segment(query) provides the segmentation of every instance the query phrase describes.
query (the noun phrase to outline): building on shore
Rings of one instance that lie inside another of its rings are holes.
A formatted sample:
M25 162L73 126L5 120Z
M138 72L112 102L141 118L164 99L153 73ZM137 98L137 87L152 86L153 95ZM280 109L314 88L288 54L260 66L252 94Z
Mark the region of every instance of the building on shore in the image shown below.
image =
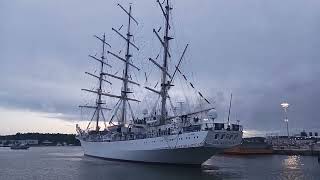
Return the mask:
M313 132L309 132L309 136L305 131L300 132L302 133L292 136L280 136L277 134L268 134L266 138L266 142L274 147L278 147L278 148L291 146L294 147L298 147L302 148L316 143L320 141L320 137L317 132L311 133Z
M0 140L0 146L10 146L14 144L26 144L31 146L35 146L39 145L39 141L34 139L27 139L25 140Z
M269 135L267 136L266 140L268 144L272 145L273 149L276 154L299 155L320 155L320 137L319 137L317 132L312 133L312 132L307 133L304 131L299 134L292 136L279 136L275 134Z

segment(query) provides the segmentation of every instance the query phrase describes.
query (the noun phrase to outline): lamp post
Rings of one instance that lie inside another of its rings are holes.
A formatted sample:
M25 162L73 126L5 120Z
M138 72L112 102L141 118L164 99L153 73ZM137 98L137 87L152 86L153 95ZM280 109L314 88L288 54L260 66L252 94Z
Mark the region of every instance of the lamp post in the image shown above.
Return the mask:
M283 108L285 113L285 117L284 121L286 122L287 128L287 135L289 140L289 132L288 121L287 110L289 106L290 105L286 102L282 102L284 103L281 103L282 108Z

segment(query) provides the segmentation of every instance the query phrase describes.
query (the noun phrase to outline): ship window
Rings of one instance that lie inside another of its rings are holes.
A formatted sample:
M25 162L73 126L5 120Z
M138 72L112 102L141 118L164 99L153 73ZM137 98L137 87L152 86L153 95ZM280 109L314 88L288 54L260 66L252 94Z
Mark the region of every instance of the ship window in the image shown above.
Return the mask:
M225 135L226 134L222 134L221 138L219 139L223 139Z
M215 134L215 139L218 139L219 135L220 134Z

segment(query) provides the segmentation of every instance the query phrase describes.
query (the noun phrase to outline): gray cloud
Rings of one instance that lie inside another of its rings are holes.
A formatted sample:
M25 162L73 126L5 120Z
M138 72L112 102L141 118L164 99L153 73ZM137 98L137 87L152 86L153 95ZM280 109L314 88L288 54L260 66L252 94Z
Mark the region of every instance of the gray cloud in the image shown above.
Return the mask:
M205 0L201 1L182 0L174 1L173 30L175 37L172 53L178 58L187 42L191 44L181 68L184 72L205 95L215 100L220 119L225 121L230 92L234 93L234 100L232 118L241 120L246 128L264 131L280 131L284 130L283 116L280 106L281 102L286 100L291 104L289 114L291 128L298 129L320 129L318 107L320 92L319 82L320 72L320 40L318 34L320 30L320 3L316 1L287 0L283 1L219 1ZM0 63L0 106L14 108L25 108L37 111L54 112L74 115L78 113L76 106L87 101L91 96L79 92L82 87L94 87L91 77L85 77L83 71L94 71L96 65L88 60L87 55L99 52L99 44L92 38L93 34L107 33L107 38L113 46L112 50L118 52L124 45L117 36L111 32L111 27L119 27L127 21L120 9L116 7L116 3L128 4L127 0L115 1L46 1L36 0L27 2L19 1L0 1ZM152 72L151 80L155 80L156 70L151 69L152 65L147 63L147 57L154 57L159 51L159 44L152 34L152 28L157 28L162 24L161 14L155 1L134 1L133 11L140 23L139 27L134 29L136 42L142 49L140 53L134 53L136 63L147 72ZM118 61L110 60L115 67L110 71L115 72L121 68ZM143 72L136 76L143 83ZM141 97L145 91L137 90ZM116 88L108 89L117 93Z

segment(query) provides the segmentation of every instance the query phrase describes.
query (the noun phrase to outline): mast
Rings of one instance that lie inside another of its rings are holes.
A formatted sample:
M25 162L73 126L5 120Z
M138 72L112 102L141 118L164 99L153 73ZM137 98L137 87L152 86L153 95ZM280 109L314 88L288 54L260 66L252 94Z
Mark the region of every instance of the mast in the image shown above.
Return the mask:
M169 4L169 0L166 0L165 13L164 12L165 20L165 28L163 44L164 48L163 63L162 70L163 68L162 74L161 93L161 115L160 124L165 124L166 116L167 118L166 102L168 94L168 92L167 92L169 85L170 87L169 81L167 82L168 62L169 44L169 40L173 39L172 38L168 36L169 30L169 22L170 16L169 18L171 8L170 8ZM161 5L161 3L160 5L163 11L163 9ZM159 1L157 2L160 3Z
M127 102L126 97L127 99L127 94L130 93L128 87L128 80L129 76L128 75L129 66L128 62L130 61L131 54L130 56L130 43L131 37L132 35L130 34L131 18L131 4L129 8L128 20L127 33L127 37L126 41L127 41L126 51L125 60L126 60L125 65L123 77L123 88L121 94L123 100L122 101L122 110L121 121L120 119L121 124L124 124L126 121L126 108Z
M78 107L82 108L88 108L95 109L94 113L88 126L88 129L91 122L94 118L94 116L96 116L96 120L95 131L98 132L100 128L99 126L99 122L101 117L100 115L102 115L103 119L104 117L102 110L105 109L110 110L110 109L102 107L103 104L105 104L102 100L102 95L104 94L102 90L103 82L107 82L107 83L111 84L111 83L103 78L104 74L104 66L106 65L110 67L112 67L110 65L105 62L105 45L109 45L107 46L112 47L106 42L105 35L104 33L102 38L101 38L95 35L94 37L101 41L102 43L102 48L101 57L100 59L94 56L89 55L89 57L90 57L100 62L100 71L99 76L93 74L88 72L84 72L87 74L98 79L98 87L96 91L91 91L94 92L97 94L96 105L94 106L87 106L89 105L81 106ZM88 91L90 90L84 89L81 90Z
M132 93L128 87L129 83L139 86L141 85L131 80L129 80L129 68L130 66L138 70L141 70L133 64L131 62L130 46L132 46L137 50L139 51L139 49L136 45L131 42L131 39L133 35L131 33L131 20L133 20L138 26L138 23L134 17L132 16L132 12L131 3L129 7L129 11L128 11L119 4L116 4L128 15L128 19L127 32L126 37L122 35L119 31L113 28L111 29L114 31L121 37L126 41L126 51L125 58L123 58L109 51L107 52L110 54L120 60L124 62L123 76L121 77L116 76L111 74L104 73L104 75L110 76L110 77L121 80L122 82L121 96L117 96L108 94L107 96L115 97L120 99L119 103L117 105L113 115L108 123L112 123L113 119L116 115L119 109L120 109L121 113L121 117L118 121L119 125L124 125L127 121L126 117L127 115L127 106L131 110L131 114L132 112L131 107L129 101L135 101L139 102L138 100L132 99L128 97L128 94ZM134 117L133 113L131 117ZM119 107L122 106L121 108Z
M96 131L99 131L99 122L101 106L102 102L101 98L102 88L103 71L104 65L103 63L105 58L104 56L105 52L105 45L106 44L102 43L102 50L101 59L102 61L100 67L99 85L98 92L98 98L96 103L97 107L96 122ZM103 34L103 41L105 41L105 34Z
M161 28L157 31L154 28L153 31L157 37L164 49L163 56L163 61L162 65L161 65L151 58L148 59L153 63L162 71L161 78L161 87L160 91L153 89L149 87L144 87L149 90L151 90L150 91L158 94L161 98L161 108L160 125L161 125L165 124L167 119L168 119L168 113L166 108L166 104L167 100L169 97L168 92L170 88L172 86L173 79L177 72L181 62L187 49L188 45L185 48L177 66L172 76L169 74L168 69L168 58L172 58L171 57L169 50L169 41L173 39L174 38L169 36L170 24L170 12L172 9L172 7L170 7L169 0L165 0L166 3L165 8L165 10L159 0L156 1L159 5L161 9L163 15L165 19L165 28L163 40L158 33L159 32ZM167 77L168 75L169 79Z
M171 100L168 92L173 85L172 83L177 72L183 75L184 79L187 81L186 77L182 73L179 68L186 52L189 44L186 45L177 65L176 64L174 72L171 76L169 72L168 73L169 68L168 63L168 58L171 58L171 55L169 51L169 42L174 38L169 36L170 24L170 11L173 9L170 7L169 0L164 0L162 3L158 0L157 1L160 7L163 15L165 19L165 27L164 36L162 39L158 33L161 29L161 26L158 30L152 29L164 49L163 56L163 61L162 65L155 61L154 59L150 58L148 59L162 71L161 78L161 89L157 90L149 87L144 87L148 90L154 93L158 94L161 99L161 106L160 125L164 125L166 122L166 120L170 120L177 117L188 116L200 113L206 112L215 108L210 108L203 110L185 114L179 116L175 115L171 117L168 116L168 112L166 108L166 103L167 99ZM204 98L209 105L211 103L205 98L203 96L199 91L198 93L200 97ZM194 87L192 83L188 82L193 89ZM165 3L165 8L161 5Z

